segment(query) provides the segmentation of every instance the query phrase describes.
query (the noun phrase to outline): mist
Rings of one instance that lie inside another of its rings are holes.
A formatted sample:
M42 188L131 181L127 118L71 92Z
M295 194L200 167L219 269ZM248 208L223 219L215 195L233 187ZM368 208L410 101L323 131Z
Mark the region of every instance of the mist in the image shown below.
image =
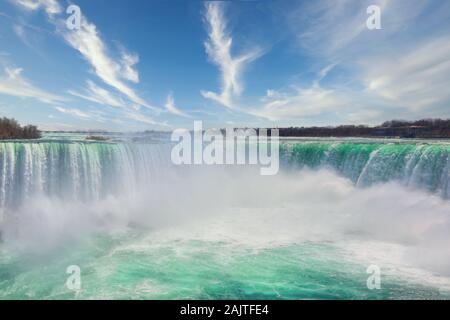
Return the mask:
M12 214L7 214L2 227L2 237L6 246L24 251L44 252L68 242L75 242L99 233L114 234L137 228L160 242L196 240L227 243L238 246L256 249L269 248L312 241L319 242L331 241L355 251L355 255L364 256L370 260L377 260L380 252L369 246L365 248L364 243L398 246L403 248L400 261L403 265L426 269L450 277L450 217L450 203L432 194L393 182L358 189L351 180L344 178L329 170L301 170L294 173L281 172L275 176L260 176L256 167L183 167L160 179L140 185L138 189L91 202L77 201L64 201L55 197L40 195L32 197Z

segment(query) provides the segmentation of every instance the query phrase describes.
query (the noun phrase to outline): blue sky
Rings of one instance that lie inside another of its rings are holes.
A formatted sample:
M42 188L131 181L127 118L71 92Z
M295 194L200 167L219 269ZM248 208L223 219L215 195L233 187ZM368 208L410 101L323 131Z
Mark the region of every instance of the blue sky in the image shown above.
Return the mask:
M111 0L2 0L0 4L0 115L15 118L24 124L32 123L49 130L101 129L122 131L151 129L166 130L182 127L191 128L194 120L203 120L205 127L246 126L256 127L355 124L376 124L393 118L412 119L450 116L450 1L393 0L263 1L231 1L227 2ZM82 15L80 30L70 30L66 27L67 7L72 4L79 5ZM369 30L366 25L368 6L374 4L381 8L381 30Z

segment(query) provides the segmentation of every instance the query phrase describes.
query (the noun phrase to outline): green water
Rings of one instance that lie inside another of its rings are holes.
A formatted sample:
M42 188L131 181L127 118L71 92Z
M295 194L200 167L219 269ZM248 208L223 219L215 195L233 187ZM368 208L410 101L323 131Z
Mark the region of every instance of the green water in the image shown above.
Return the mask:
M64 141L0 142L0 212L4 229L0 246L0 299L449 299L450 279L445 271L449 259L445 245L450 239L444 229L449 224L450 170L450 145L446 143L427 143L419 142L385 143L377 141L315 141L289 142L281 145L281 173L275 178L248 177L245 171L214 175L198 174L185 175L185 171L171 167L169 161L170 145L119 143L91 143L69 139ZM370 290L367 286L367 267L374 263L381 267L381 289ZM81 290L72 290L65 284L70 275L65 271L73 264L81 269ZM408 252L420 258L419 252L431 252L433 265L415 261ZM183 221L192 215L197 217L194 229ZM413 251L422 244L425 251ZM121 227L115 230L117 220Z
M450 178L449 174L450 162L450 144L446 143L379 143L375 142L363 143L350 143L345 141L332 143L328 142L315 142L283 144L281 148L281 155L284 160L284 166L296 169L307 167L314 169L328 167L347 177L360 186L364 186L391 181L400 181L406 185L419 186L431 192L439 193L444 197L450 197Z
M420 299L444 299L449 297L434 287L429 287L388 276L382 277L382 290L368 290L366 284L366 265L349 262L348 253L330 243L311 243L295 244L267 249L244 248L220 242L180 241L173 243L155 243L145 235L132 233L113 237L98 236L72 247L60 248L65 254L56 253L39 256L16 257L4 251L0 257L0 299L7 299ZM81 268L81 291L70 291L65 285L68 276L65 272L67 267L74 264Z

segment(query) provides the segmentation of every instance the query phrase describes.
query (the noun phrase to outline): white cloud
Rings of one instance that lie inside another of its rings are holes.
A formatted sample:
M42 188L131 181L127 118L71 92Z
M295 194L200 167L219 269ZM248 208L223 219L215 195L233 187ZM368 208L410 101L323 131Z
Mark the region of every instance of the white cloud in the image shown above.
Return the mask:
M20 79L20 76L23 71L23 68L12 68L6 67L4 71L5 71L7 78L12 81L15 80Z
M40 101L45 103L56 104L67 100L62 97L48 92L39 88L34 85L28 80L21 76L23 69L19 68L10 68L6 67L4 71L5 71L5 75L0 77L0 93L13 96L24 98L32 98Z
M225 4L221 2L208 2L205 6L205 20L208 36L204 44L209 59L220 71L221 87L217 92L201 91L202 95L230 109L275 121L326 116L333 114L341 120L362 121L381 117L416 116L449 116L450 92L450 36L445 14L450 8L448 2L431 5L424 1L386 0L360 1L318 1L301 3L298 10L289 9L291 13L291 23L303 55L310 54L312 70L318 66L326 66L320 70L316 69L317 79L302 78L310 83L309 87L294 81L283 85L289 89L276 90L268 88L267 95L259 102L261 106L241 109L239 100L244 90L242 75L245 67L261 55L261 51L253 47L238 54L234 52L233 39L224 14ZM122 108L126 119L153 125L162 125L144 113L140 106L145 106L159 112L164 110L149 105L132 87L140 81L138 69L139 56L122 48L115 54L110 52L95 25L83 17L81 30L70 32L61 26L58 30L69 45L80 53L103 83L88 81L85 90L75 91L70 89L70 94L99 104ZM0 93L32 98L53 103L61 98L34 87L29 81L21 77L21 69L8 69L5 76L0 78ZM29 10L44 9L49 16L49 20L57 26L64 22L51 16L62 11L56 0L15 0L18 4ZM369 31L366 27L366 9L369 4L378 4L381 8L382 30ZM166 112L183 117L190 116L177 107L173 97L170 93L164 105ZM72 115L82 117L83 110L71 109ZM19 24L15 29L19 36L24 36L24 31ZM332 71L335 77L322 81ZM308 75L311 70L295 70Z
M77 97L90 101L103 105L106 105L114 107L126 108L127 106L125 102L120 98L116 96L107 90L100 87L90 80L88 80L87 83L86 93L80 93L76 91L70 90L67 92L70 94Z
M364 66L366 74L364 78L364 81L369 91L382 97L398 106L401 105L416 111L422 108L438 105L448 108L448 103L450 103L450 93L448 89L450 86L450 37L431 39L425 43L420 43L409 52L386 56L378 57L375 64L368 62Z
M318 84L308 88L295 88L295 93L282 93L272 90L268 91L268 95L264 100L263 106L249 111L249 113L272 121L283 120L301 119L307 117L317 116L326 112L338 111L345 106L347 102L344 97L334 90L321 88Z
M79 117L77 118L90 119L91 117L91 115L81 110L73 108L67 108L56 106L58 107L55 107L56 110L62 113L68 114L72 116Z
M166 127L168 126L167 123L161 123L156 121L152 118L144 115L140 113L132 112L127 112L126 114L125 112L125 117L131 120L132 120L146 124L150 125L154 125L159 126Z
M450 94L447 89L450 85L450 35L448 29L447 18L443 12L448 12L450 4L445 2L432 6L427 1L397 1L375 0L371 2L361 1L319 1L301 3L297 10L291 10L289 21L303 55L308 54L315 60L314 66L319 64L328 66L317 72L318 76L310 88L295 89L294 93L281 93L270 89L261 108L251 109L253 113L272 120L312 116L318 119L327 117L334 113L332 121L349 122L371 122L391 118L450 117ZM366 9L369 4L380 5L382 30L367 30L366 25L367 16ZM339 61L339 69L336 73L336 77L323 86L318 83L336 66L335 61ZM296 83L290 86L299 87Z
M139 82L138 72L132 67L137 61L137 56L130 55L124 56L121 62L116 61L108 55L106 46L100 37L94 24L90 23L83 17L80 30L73 32L64 31L63 35L68 44L81 53L83 57L87 60L94 69L97 76L107 84L113 87L126 96L133 102L141 106L144 106L157 111L159 109L151 106L138 96L135 91L126 84L123 80L131 80L134 82Z
M122 74L124 78L135 83L139 83L139 74L136 69L132 67L137 64L139 61L139 56L136 54L132 54L124 52L123 51L121 60L122 62Z
M18 36L21 41L28 45L28 39L27 41L25 30L23 25L17 24L13 26L13 30L17 36Z
M34 11L43 8L49 16L60 13L62 12L62 8L58 2L58 0L15 0L15 3L22 6L24 8L28 10Z
M326 77L330 72L330 71L338 65L338 63L333 63L331 64L330 64L319 71L319 76L315 83L316 84L320 83L320 81Z
M293 28L297 34L298 40L301 47L319 54L327 54L334 53L340 49L346 47L366 30L366 13L364 1L349 2L350 1L321 1L307 2L302 4L299 9L295 11Z
M108 54L107 46L103 41L100 36L95 25L82 16L81 19L81 25L79 30L73 31L66 29L63 20L59 21L51 18L50 21L56 25L61 25L60 32L68 44L79 52L89 62L97 76L107 84L113 87L126 96L133 102L139 105L147 107L151 109L158 109L145 102L137 93L123 81L127 80L135 83L139 83L139 76L138 71L133 67L138 63L139 58L136 54L128 53L123 50L121 59L117 61ZM25 9L34 10L44 8L48 14L52 14L61 12L61 8L56 0L18 0L17 4L22 5Z
M105 122L110 120L111 119L105 117L103 112L96 110L83 110L75 108L56 106L55 109L56 110L61 113L69 115L73 117L78 118L84 120L97 121L95 122L105 123Z
M203 97L211 99L229 108L234 108L234 99L242 93L243 89L240 79L243 70L246 65L256 59L261 55L261 51L257 49L253 49L234 58L231 53L232 45L232 39L229 35L227 29L227 24L223 15L223 2L207 2L205 18L208 26L208 39L205 44L206 51L210 60L220 68L222 80L222 92L218 94L210 91L201 91Z
M165 106L168 112L178 116L185 117L190 117L189 115L180 110L176 107L174 99L172 94L169 94L167 98Z
M87 87L84 92L80 92L73 90L68 91L71 95L103 105L128 109L126 111L125 118L143 123L155 125L166 126L166 123L159 123L151 118L138 112L143 106L156 112L162 112L161 108L150 105L131 88L127 81L134 83L139 83L140 79L136 65L139 61L139 57L137 54L128 52L124 47L120 47L120 57L116 58L110 55L106 44L102 39L94 23L89 22L84 15L81 19L81 28L78 30L70 31L65 28L64 20L54 18L52 14L61 12L59 5L53 0L42 0L38 1L26 0L21 0L18 4L30 10L36 10L43 7L49 15L49 21L56 26L58 31L63 37L67 44L79 52L90 65L95 73L103 82L117 90L121 95L120 97L88 80ZM81 118L96 118L97 121L104 121L104 118L93 112L87 112L77 109L71 109L58 107L57 111Z
M427 1L395 0L397 1L382 0L362 1L344 0L338 1L318 0L309 2L302 2L296 10L291 10L288 14L291 27L300 47L313 54L320 57L347 60L352 61L355 57L351 54L369 54L379 47L391 46L390 39L405 31L412 35L418 28L417 20L429 4ZM369 5L376 5L380 7L381 13L381 30L369 30L365 24L369 16L366 10Z

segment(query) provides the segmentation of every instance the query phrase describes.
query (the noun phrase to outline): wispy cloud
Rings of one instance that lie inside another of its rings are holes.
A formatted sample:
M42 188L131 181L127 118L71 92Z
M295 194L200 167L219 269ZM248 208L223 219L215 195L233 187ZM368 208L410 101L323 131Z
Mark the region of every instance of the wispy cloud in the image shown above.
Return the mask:
M174 101L173 94L169 94L167 98L165 106L168 112L175 115L182 117L190 117L189 115L182 111L177 108Z
M112 120L111 118L106 116L103 111L97 110L81 110L77 108L57 106L55 106L54 109L63 114L69 115L69 116L80 119L81 120L95 122L104 123L108 122Z
M398 106L405 106L413 111L418 111L423 108L437 106L448 108L450 101L450 93L448 89L450 86L450 37L442 37L423 42L411 51L404 54L402 53L392 54L388 57L379 57L376 64L368 63L364 66L365 72L364 82L370 92L376 94L385 99Z
M201 91L202 95L219 103L228 108L233 108L235 103L234 99L242 93L243 89L241 78L242 72L246 65L256 59L262 54L261 50L254 48L237 56L233 56L231 52L232 48L232 39L227 30L227 23L223 13L224 9L224 2L207 2L205 6L205 18L208 30L208 38L205 44L206 51L210 60L219 67L221 73L222 89L221 93L216 93L209 91Z
M383 49L396 43L391 42L393 37L403 43L408 38L406 33L415 34L418 29L428 24L418 23L418 19L425 18L420 16L431 4L426 1L395 0L397 1L382 0L362 1L344 0L338 1L319 0L315 1L303 1L295 8L290 8L290 12L285 15L299 47L317 57L339 59L353 61L355 54L369 54L377 49ZM369 30L366 25L368 15L366 10L369 5L377 5L381 11L381 30ZM402 37L398 38L401 33Z
M23 68L13 68L7 67L4 71L4 75L0 77L0 93L13 96L24 98L32 98L40 101L46 103L53 104L63 102L67 100L65 98L48 92L35 86L27 79L22 76Z
M155 110L159 109L150 105L138 95L131 87L126 84L124 80L130 80L134 82L139 82L138 71L132 68L138 61L137 55L124 55L120 61L114 60L107 52L107 48L100 36L94 24L89 22L83 16L80 29L75 32L63 30L63 35L68 44L80 52L83 57L89 62L97 76L107 84L113 87L127 97L136 104Z
M309 88L295 83L288 84L295 90L271 91L263 100L262 106L250 109L253 114L275 121L289 119L305 119L305 117L326 118L333 114L334 121L349 122L357 121L373 123L374 118L379 120L383 117L414 118L426 116L449 117L450 95L446 89L450 86L450 40L448 31L439 27L446 23L442 12L448 12L450 5L444 2L434 6L424 1L397 1L375 0L370 3L381 6L382 29L371 31L366 28L366 9L369 3L364 1L335 1L320 0L312 2L302 2L297 10L291 10L290 24L299 45L300 53L308 55L314 59L315 64L329 65L317 72L317 77ZM320 82L336 65L335 61L339 61L339 82L332 80L321 86ZM427 16L422 15L427 10Z
M272 121L282 120L303 119L307 117L317 116L326 112L336 111L347 105L348 101L337 91L330 89L325 89L318 85L314 85L308 88L295 88L293 92L279 92L269 89L267 97L265 97L262 107L250 110L249 113Z
M63 113L80 118L86 119L90 119L91 117L92 116L88 113L84 111L74 108L68 108L57 106L56 105L55 109L60 112Z
M396 117L449 116L450 93L447 89L450 85L450 37L447 13L450 9L450 2L431 3L424 1L395 0L351 1L318 0L313 2L303 1L278 8L288 8L289 12L283 12L283 18L291 28L292 41L279 42L274 59L285 52L285 42L296 45L301 61L291 65L301 65L304 70L292 70L291 77L282 82L281 77L290 70L284 65L280 74L267 88L256 85L254 92L267 89L267 95L260 98L244 97L243 75L246 68L264 53L259 47L251 46L240 50L227 19L228 3L215 1L206 2L203 17L207 35L204 45L208 61L217 67L220 78L220 88L214 89L203 86L201 93L208 105L196 108L214 108L216 104L226 107L214 110L220 113L236 121L298 121L313 119L344 122L378 120L380 116ZM47 13L48 20L73 51L87 62L86 67L91 73L85 86L66 91L72 96L104 106L109 115L123 115L122 120L133 125L137 122L153 126L166 126L156 120L175 116L188 118L196 114L212 115L204 110L185 109L180 101L178 107L172 93L167 96L164 106L156 107L147 102L138 90L142 76L139 72L139 55L119 45L111 46L93 22L83 16L80 30L69 31L65 26L62 2L55 0L17 0L13 2L30 11L42 10ZM96 115L82 105L76 108L59 107L63 98L36 87L31 81L23 77L20 69L8 68L0 79L0 93L32 98L58 106L59 112L83 119L94 119ZM378 4L381 8L382 30L370 30L366 29L367 5ZM37 38L21 20L11 22L12 29L23 42L33 44ZM294 54L290 47L288 59ZM270 67L260 70L274 70ZM281 63L292 62L284 59Z
M83 15L81 19L80 30L69 30L65 28L64 20L56 18L54 15L63 11L56 0L18 0L17 4L28 10L44 9L48 13L49 20L57 29L58 34L60 34L69 46L77 50L92 68L94 73L107 85L117 90L117 94L113 93L88 79L87 86L82 92L75 90L67 90L70 95L106 106L118 107L123 109L124 118L151 125L160 126L166 126L166 123L160 123L140 111L142 106L160 114L163 109L149 104L131 87L130 83L139 83L140 79L136 66L139 61L139 56L135 53L130 52L119 44L119 55L112 55L106 43L102 38L95 24L91 22ZM79 109L58 107L58 111L78 118L104 120L95 113L83 111Z
M15 0L16 4L20 5L26 9L32 11L37 10L43 8L49 16L51 16L62 12L62 8L58 0Z
M139 74L137 70L133 68L139 61L139 57L138 55L134 53L130 53L123 51L121 57L122 73L124 78L135 83L139 83Z
M22 42L28 46L30 46L28 40L26 36L25 30L23 25L17 24L13 26L13 30L14 32L19 38Z
M18 0L17 4L29 10L36 10L42 8L49 14L51 22L57 26L60 26L58 30L68 44L79 52L93 68L96 75L106 83L120 92L130 99L133 103L153 109L158 109L150 105L135 92L125 81L130 81L134 83L139 83L139 72L134 68L140 59L137 54L127 52L122 48L122 53L120 59L115 59L109 54L107 46L101 37L95 25L87 20L85 16L81 15L81 24L79 30L66 30L64 21L55 19L52 15L62 11L61 7L56 0Z
M128 107L126 103L119 97L113 94L109 91L97 85L92 81L88 79L87 83L87 87L84 93L80 93L76 91L72 90L68 90L68 93L74 96L93 102L97 103L101 105L106 105L114 107L124 108Z
M154 125L160 127L169 127L169 125L165 122L161 122L163 123L154 120L154 119L148 116L144 115L140 113L130 111L125 113L125 118L149 125Z

